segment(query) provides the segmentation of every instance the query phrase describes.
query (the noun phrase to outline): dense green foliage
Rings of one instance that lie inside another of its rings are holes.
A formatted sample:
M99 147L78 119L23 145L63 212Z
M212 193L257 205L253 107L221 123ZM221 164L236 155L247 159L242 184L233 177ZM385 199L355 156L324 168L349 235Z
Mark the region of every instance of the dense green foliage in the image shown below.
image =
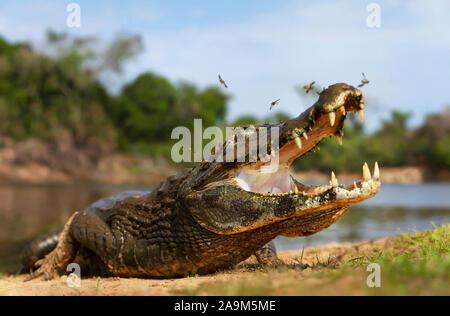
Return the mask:
M121 150L168 154L171 143L171 131L178 126L185 126L193 130L194 119L201 118L204 127L222 124L226 113L226 103L229 97L216 88L208 88L199 92L196 87L190 84L182 83L177 86L172 85L169 81L162 77L151 73L144 73L131 83L125 86L110 110L111 116L119 132L119 142Z
M110 98L104 88L89 70L84 70L79 63L75 61L78 57L74 54L56 60L36 53L26 44L11 45L0 38L0 122L0 133L8 135L15 139L21 139L35 137L47 139L53 137L63 129L67 129L74 135L76 140L81 142L91 137L109 138L108 125L108 119L103 110L104 106L110 102Z
M0 38L0 134L16 140L21 140L33 137L47 140L58 136L63 130L70 132L78 144L94 139L122 151L155 154L169 156L174 141L169 138L174 127L185 126L192 130L195 117L203 119L203 128L210 126L237 126L286 120L288 116L282 113L274 113L262 119L256 113L241 117L231 123L224 121L229 97L219 85L201 90L189 83L183 82L174 84L162 76L149 72L141 74L133 81L125 85L117 96L111 95L98 78L109 72L120 73L123 63L141 50L140 38L136 36L121 35L108 45L95 45L96 39L84 38L70 38L64 34L49 32L45 54L36 52L26 43L12 44ZM443 114L429 115L421 127L414 129L408 127L408 114L393 111L391 119L382 122L380 129L371 134L365 133L361 124L351 113L345 127L344 146L340 147L335 139L325 139L320 146L322 151L309 154L295 162L295 168L341 171L360 171L362 161L378 161L384 166L419 165L434 168L450 168L450 109ZM107 48L99 51L98 46ZM313 98L315 93L307 96Z

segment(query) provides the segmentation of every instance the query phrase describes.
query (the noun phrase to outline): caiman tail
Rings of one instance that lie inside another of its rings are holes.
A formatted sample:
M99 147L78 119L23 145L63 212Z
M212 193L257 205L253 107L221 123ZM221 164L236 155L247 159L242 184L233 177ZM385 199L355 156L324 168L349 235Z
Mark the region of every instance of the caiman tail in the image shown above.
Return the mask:
M33 269L35 263L39 260L43 258L48 254L55 249L62 231L62 228L60 228L37 238L25 246L22 252L21 259L22 264L25 271L28 271Z

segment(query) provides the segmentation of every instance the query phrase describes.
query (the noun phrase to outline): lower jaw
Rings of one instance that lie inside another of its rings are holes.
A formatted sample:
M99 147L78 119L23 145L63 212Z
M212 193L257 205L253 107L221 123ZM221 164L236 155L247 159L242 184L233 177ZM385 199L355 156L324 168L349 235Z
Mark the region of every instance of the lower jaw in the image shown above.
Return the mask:
M308 216L298 216L285 221L281 225L283 226L281 235L285 237L302 237L309 236L327 228L336 222L345 214L349 207L338 207L321 211L311 214Z
M363 166L362 179L355 181L350 185L340 185L333 171L332 173L329 185L315 186L307 186L294 179L290 174L288 165L283 165L278 168L277 172L269 173L258 172L257 170L242 169L237 173L235 178L236 184L246 191L267 195L287 195L292 193L305 195L309 197L317 196L332 188L339 188L351 191L360 188L366 183L372 179L372 174L366 162ZM375 163L373 178L378 181L380 176L379 168L377 163Z

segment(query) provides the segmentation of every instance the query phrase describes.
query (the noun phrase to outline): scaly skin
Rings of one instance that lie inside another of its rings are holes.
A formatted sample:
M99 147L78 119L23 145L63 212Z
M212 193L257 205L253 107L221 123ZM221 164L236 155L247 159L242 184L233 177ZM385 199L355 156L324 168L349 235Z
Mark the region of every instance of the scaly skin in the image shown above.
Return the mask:
M312 150L325 137L339 134L347 112L363 110L363 99L359 90L344 84L336 84L323 91L315 105L296 118L281 124L272 126L280 129L279 145L280 168L266 179L246 180L259 173L269 162L259 159L255 162L222 162L212 159L168 178L151 192L127 192L95 203L82 212L74 214L65 226L55 249L43 259L35 262L44 246L49 249L49 238L56 242L54 234L31 243L24 252L23 261L25 268L37 268L28 279L40 277L50 279L65 272L65 266L72 262L80 263L82 275L111 275L125 277L148 277L157 278L180 277L194 273L206 274L231 267L255 254L260 263L275 264L279 262L271 240L279 235L292 236L307 236L323 230L338 220L347 210L349 205L366 199L376 194L380 185L378 177L371 179L365 174L364 179L351 186L335 185L316 187L307 187L288 176L278 183L274 179L285 171L294 159ZM265 180L269 186L286 186L292 189L280 194L260 192L251 188L259 188ZM308 132L301 147L295 137ZM235 145L228 139L223 150ZM252 133L259 133L261 127L257 127ZM249 156L248 147L244 157Z

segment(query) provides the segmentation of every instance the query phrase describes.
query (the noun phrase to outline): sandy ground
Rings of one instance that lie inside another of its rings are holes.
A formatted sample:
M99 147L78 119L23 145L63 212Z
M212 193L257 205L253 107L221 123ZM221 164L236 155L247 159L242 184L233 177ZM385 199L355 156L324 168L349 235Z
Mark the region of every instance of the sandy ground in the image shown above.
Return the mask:
M63 275L60 279L49 281L34 280L29 282L24 282L25 276L5 276L0 279L0 295L27 295L36 296L48 295L52 296L81 295L104 295L108 296L123 295L172 295L182 291L195 289L204 285L223 281L231 283L248 278L256 278L269 272L254 267L255 259L251 258L232 270L217 273L213 275L161 280L145 279L103 278L96 278L82 279L80 288L72 288L67 285L67 277ZM278 255L287 265L300 262L312 266L318 262L341 259L347 260L368 254L374 250L378 251L388 246L389 238L376 241L370 241L357 244L346 243L342 244L332 244L315 248L305 248L302 258L302 251L286 251ZM307 273L311 268L298 271L305 274L305 279L309 278ZM315 281L311 275L310 283ZM325 274L327 269L321 269ZM290 268L294 270L293 266L286 266Z

